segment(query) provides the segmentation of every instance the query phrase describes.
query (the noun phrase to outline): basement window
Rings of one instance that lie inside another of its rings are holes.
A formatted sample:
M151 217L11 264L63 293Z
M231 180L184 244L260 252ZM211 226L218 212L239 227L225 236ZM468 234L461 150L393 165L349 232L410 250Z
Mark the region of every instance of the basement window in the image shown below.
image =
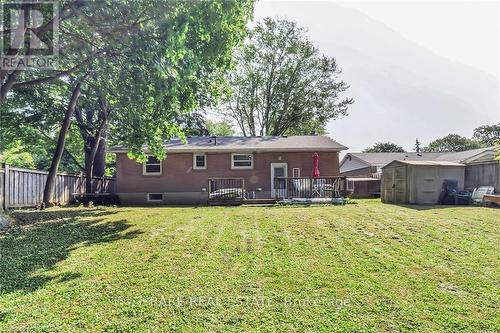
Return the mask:
M163 201L163 194L161 193L148 193L147 200L153 202L159 202Z

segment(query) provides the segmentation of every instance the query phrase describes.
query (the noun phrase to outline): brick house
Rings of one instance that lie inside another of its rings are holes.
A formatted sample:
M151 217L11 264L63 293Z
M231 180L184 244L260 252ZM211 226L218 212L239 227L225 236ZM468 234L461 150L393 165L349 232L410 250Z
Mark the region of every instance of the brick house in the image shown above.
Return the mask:
M348 148L325 136L277 136L273 137L187 137L187 144L176 138L165 143L167 158L161 162L149 155L147 162L141 164L128 158L126 148L119 146L113 147L108 151L116 154L116 191L122 203L129 204L144 204L148 203L165 204L206 204L210 198L220 192L221 183L230 184L233 192L243 188L246 198L271 200L277 196L277 186L287 186L276 183L277 177L300 179L312 177L313 162L312 155L316 152L319 156L319 167L322 177L336 177L340 176L339 161L339 152Z

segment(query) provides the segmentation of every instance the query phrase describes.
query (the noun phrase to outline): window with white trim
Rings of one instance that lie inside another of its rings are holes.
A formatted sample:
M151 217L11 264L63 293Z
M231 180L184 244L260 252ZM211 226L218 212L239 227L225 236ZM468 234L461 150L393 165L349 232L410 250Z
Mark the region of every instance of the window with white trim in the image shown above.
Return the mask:
M193 156L193 169L198 170L206 170L207 166L207 161L206 154L202 153L194 153Z
M249 154L233 153L231 156L231 168L234 169L253 169L253 154Z
M163 193L148 193L147 196L147 200L153 202L158 202L163 201Z
M295 178L299 178L300 176L300 170L301 172L300 168L293 168L292 171L292 177Z
M146 161L143 164L143 175L161 175L162 173L162 165L161 161L157 159L153 156L148 156Z

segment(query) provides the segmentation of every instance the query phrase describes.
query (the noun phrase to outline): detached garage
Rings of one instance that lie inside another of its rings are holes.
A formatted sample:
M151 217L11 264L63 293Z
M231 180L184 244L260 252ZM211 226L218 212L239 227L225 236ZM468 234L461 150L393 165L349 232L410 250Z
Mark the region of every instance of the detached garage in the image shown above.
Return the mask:
M445 181L452 185L459 191L464 190L465 165L460 163L441 161L404 161L396 160L386 165L382 169L381 198L384 203L437 204L439 201L439 197Z

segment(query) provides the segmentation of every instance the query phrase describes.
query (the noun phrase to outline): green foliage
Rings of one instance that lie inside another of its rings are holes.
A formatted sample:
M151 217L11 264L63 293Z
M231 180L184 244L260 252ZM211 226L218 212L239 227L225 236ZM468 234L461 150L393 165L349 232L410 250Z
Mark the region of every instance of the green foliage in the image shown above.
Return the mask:
M374 144L374 146L368 148L363 151L364 152L368 153L381 152L405 152L405 150L401 147L393 143L387 142L379 142Z
M5 153L15 148L19 154L30 155L34 163L32 167L43 171L49 168L58 133L58 130L64 114L64 109L67 102L67 85L56 80L50 85L32 87L34 88L16 91L15 98L9 98L0 108L0 152ZM60 170L67 172L80 172L83 161L82 152L83 143L76 126L72 126L68 135L66 147L61 163Z
M50 164L51 154L72 89L78 80L83 80L82 93L79 104L83 111L91 109L98 99L106 100L114 111L109 126L109 143L124 143L129 147L131 156L139 159L144 156L142 149L144 144L148 145L151 152L158 157L164 157L165 153L161 146L164 140L176 135L182 137L184 128L176 120L200 106L215 103L228 90L223 75L231 65L232 49L241 42L246 32L246 24L253 10L253 0L227 1L220 0L191 2L163 0L147 0L143 1L64 1L61 5L67 11L60 23L61 37L60 44L65 47L58 60L59 70L69 72L65 77L52 80L30 89L15 90L1 107L0 112L2 118L1 145L20 138L26 150L33 141L36 147L45 148L46 156L43 168ZM71 156L75 163L71 166L62 165L62 170L77 169L74 164L82 164L82 148L84 144L77 127L71 126L65 154ZM23 82L59 74L59 71L24 71L18 80ZM0 145L0 152L8 148Z
M469 150L484 147L484 144L476 140L467 138L456 134L450 134L442 138L437 139L433 141L426 147L424 149L425 152L455 152Z
M112 177L114 177L116 174L116 154L106 154L105 159L106 159L106 163L105 176Z
M357 205L310 207L193 207L53 208L43 211L17 211L12 215L19 222L6 232L0 232L0 305L0 332L147 332L155 330L169 332L498 332L498 210L479 207L418 207L381 204L379 200L357 200Z
M22 168L30 168L32 169L36 167L34 160L31 154L23 150L23 148L18 140L15 145L13 145L10 149L3 151L3 158L2 162L3 162L11 166Z
M323 135L327 134L325 127L326 123L318 119L310 119L309 121L305 121L294 125L293 127L288 129L285 134L288 135Z
M205 122L208 133L208 135L217 136L231 136L235 135L235 131L231 124L229 122L225 121L215 121L207 119Z
M489 125L485 125L475 128L474 131L473 138L483 143L484 145L489 146L494 146L496 141L500 141L500 122L499 124Z
M321 55L319 51L308 38L306 29L299 26L294 22L281 19L266 18L252 29L244 45L235 57L236 67L229 77L232 94L226 105L226 114L233 119L244 135L322 134L328 121L347 114L347 107L354 102L351 98L340 100L342 94L348 89L348 85L339 79L341 71L334 58Z
M108 88L116 93L108 98L114 107L120 110L120 127L121 137L130 150L129 155L139 160L144 158L143 145L147 145L150 152L158 158L164 158L163 141L174 136L184 137L183 127L173 120L198 108L208 99L213 103L219 99L225 89L224 73L230 68L233 48L240 43L246 32L246 23L252 13L253 1L215 1L181 2L165 1L165 6L173 6L158 20L144 24L139 34L132 38L131 43L133 47L126 56L113 63L113 74L118 79L108 80Z

